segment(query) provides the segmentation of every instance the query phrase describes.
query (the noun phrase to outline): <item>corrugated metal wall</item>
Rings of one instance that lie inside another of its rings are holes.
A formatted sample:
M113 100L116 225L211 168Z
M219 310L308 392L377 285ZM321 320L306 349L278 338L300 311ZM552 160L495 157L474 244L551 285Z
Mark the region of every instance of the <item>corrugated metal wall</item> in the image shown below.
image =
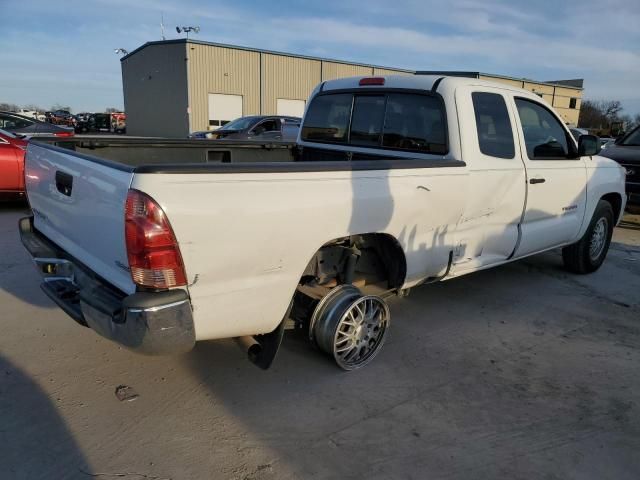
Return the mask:
M265 114L277 114L277 98L307 100L311 92L320 81L321 69L321 62L317 60L262 53L262 86L263 90L261 111Z
M413 73L404 71L399 71L391 69L374 67L373 72L374 75L413 75Z
M484 80L491 81L501 83L515 87L519 88L523 88L523 82L519 80L510 79L491 76L486 76L480 75L479 79Z
M581 89L564 87L532 81L519 80L492 76L482 76L481 74L480 79L502 83L529 90L542 96L543 99L553 106L560 117L567 123L573 125L577 125L581 104L581 99L583 91ZM570 107L571 97L576 99L575 109Z
M208 97L211 93L241 95L243 100L243 115L277 114L277 99L306 100L314 87L322 81L351 76L370 75L412 74L404 71L246 49L238 47L199 43L191 41L182 42L171 41L146 45L122 60L122 72L128 134L136 135L183 137L190 132L209 129ZM528 89L540 94L554 107L565 121L572 124L577 124L581 103L582 90L516 79L480 75L481 78ZM572 98L576 99L574 108L569 107Z
M243 115L263 114L270 115L277 114L277 99L307 100L311 92L321 81L350 76L379 74L383 75L403 73L392 69L384 69L316 59L212 45L187 43L189 82L189 101L191 108L190 131L207 130L209 126L208 95L212 93L243 95Z
M312 90L323 81L349 76L403 74L408 73L390 69L246 49L238 47L199 43L191 41L167 41L147 44L122 60L122 70L128 133L133 135L154 136L185 137L190 132L209 129L209 94L242 95L243 115L277 114L277 99L307 100Z
M209 125L208 108L208 94L213 93L243 95L243 115L254 115L260 113L260 53L251 51L213 46L191 43L187 43L189 72L189 101L191 108L191 131L207 130Z
M121 61L125 109L127 116L127 135L149 136L186 137L189 131L187 112L188 103L187 94L187 69L185 63L185 44L169 44L167 45L152 45Z
M355 76L373 75L373 67L369 67L357 65L353 65L327 61L322 61L322 81L331 80L339 78Z

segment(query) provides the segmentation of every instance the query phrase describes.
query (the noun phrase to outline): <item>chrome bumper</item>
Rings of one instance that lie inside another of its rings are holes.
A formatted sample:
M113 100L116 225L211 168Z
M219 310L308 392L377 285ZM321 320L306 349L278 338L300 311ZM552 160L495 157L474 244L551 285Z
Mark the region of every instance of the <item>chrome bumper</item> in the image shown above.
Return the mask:
M53 301L78 323L90 327L99 334L128 348L146 354L175 354L190 350L195 345L195 333L190 302L187 292L181 289L157 292L143 292L127 295L101 279L97 275L47 239L33 228L32 216L19 220L20 235L23 244L32 256L37 269L44 279L40 287Z

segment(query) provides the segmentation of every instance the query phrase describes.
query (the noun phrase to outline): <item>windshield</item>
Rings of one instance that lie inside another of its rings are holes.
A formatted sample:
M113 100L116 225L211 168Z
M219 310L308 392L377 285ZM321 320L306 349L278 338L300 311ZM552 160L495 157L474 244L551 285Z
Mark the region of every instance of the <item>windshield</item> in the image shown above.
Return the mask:
M622 145L633 146L640 146L640 127L638 127L628 135L621 143Z
M217 130L244 130L249 128L255 121L257 117L242 117L234 120L226 124Z

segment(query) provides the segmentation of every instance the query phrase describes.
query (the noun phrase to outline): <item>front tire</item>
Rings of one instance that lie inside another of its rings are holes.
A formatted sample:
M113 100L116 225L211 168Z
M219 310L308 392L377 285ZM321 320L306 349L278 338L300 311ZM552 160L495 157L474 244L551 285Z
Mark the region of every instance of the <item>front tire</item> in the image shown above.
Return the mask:
M578 242L563 248L562 253L564 264L566 269L572 272L580 274L592 273L598 269L603 263L608 251L614 227L614 214L613 209L610 203L604 200L600 200L597 205L595 211L588 228L583 236Z

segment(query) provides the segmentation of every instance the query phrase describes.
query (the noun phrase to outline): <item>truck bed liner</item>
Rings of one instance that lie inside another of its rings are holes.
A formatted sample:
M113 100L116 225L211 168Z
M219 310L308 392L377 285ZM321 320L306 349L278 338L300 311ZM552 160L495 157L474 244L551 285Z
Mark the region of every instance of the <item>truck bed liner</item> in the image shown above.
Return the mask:
M262 142L223 140L108 138L96 136L61 140L57 138L39 138L31 143L63 153L73 152L74 156L130 173L235 173L345 171L378 170L418 168L461 167L466 165L461 161L446 159L395 158L388 155L352 155L348 160L343 152L338 153L327 150L307 148L303 150L292 142Z

